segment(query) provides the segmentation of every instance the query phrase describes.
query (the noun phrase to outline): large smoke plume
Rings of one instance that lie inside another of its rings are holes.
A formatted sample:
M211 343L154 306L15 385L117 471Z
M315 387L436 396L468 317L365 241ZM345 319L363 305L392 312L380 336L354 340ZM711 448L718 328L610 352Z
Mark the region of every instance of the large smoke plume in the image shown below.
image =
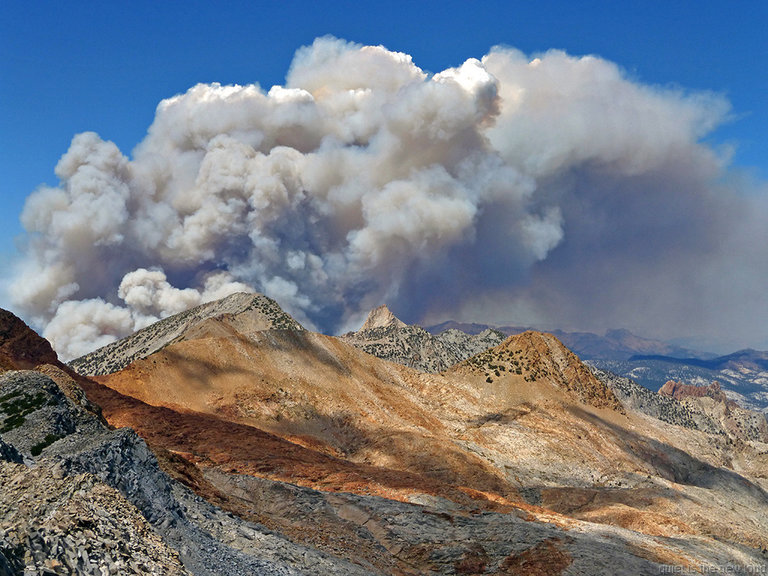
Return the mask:
M748 293L757 280L765 284L767 266L750 247L766 241L758 197L742 194L743 184L729 180L726 157L702 141L728 115L728 103L720 97L645 86L627 77L616 65L596 57L577 58L554 50L533 60L512 49L496 48L484 57L431 76L416 66L408 55L325 37L298 51L282 87L200 85L160 103L147 135L129 157L94 133L78 134L56 168L60 186L40 188L31 195L22 214L28 242L9 289L16 305L41 327L63 357L70 358L187 307L243 289L267 293L308 327L333 332L357 327L367 309L386 301L409 322L454 317L546 323L593 329L624 325L650 335L709 334L726 316L738 324L767 311L762 295ZM758 302L763 307L733 317L734 294L744 305Z

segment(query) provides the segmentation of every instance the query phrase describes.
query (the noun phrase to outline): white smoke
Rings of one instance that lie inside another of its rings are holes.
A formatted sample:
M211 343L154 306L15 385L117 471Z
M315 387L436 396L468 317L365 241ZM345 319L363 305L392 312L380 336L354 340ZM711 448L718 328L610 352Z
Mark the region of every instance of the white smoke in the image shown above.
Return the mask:
M327 37L297 51L284 85L265 91L257 86L198 85L159 104L153 124L130 158L92 132L77 135L55 169L61 185L41 188L29 197L21 219L29 235L26 255L9 288L16 305L43 327L62 357L75 356L164 316L236 290L255 290L273 297L308 327L331 331L352 327L363 311L386 300L412 320L464 311L488 313L487 303L512 305L536 297L526 293L558 251L568 251L571 233L579 239L603 197L612 208L641 204L645 195L678 217L712 190L723 171L721 156L701 142L726 116L729 105L720 97L648 87L628 79L615 64L593 57L578 58L552 51L532 60L513 49L497 48L481 59L429 76L407 55ZM662 181L669 173L682 180L683 193ZM660 226L666 238L673 238L675 222ZM657 186L649 194L640 183Z
M201 290L189 288L179 289L170 285L164 272L159 269L148 270L140 268L125 275L118 288L117 295L124 302L124 306L117 306L100 298L92 298L81 300L66 300L58 306L52 318L48 323L43 334L63 358L75 358L168 316L188 309L203 303L219 299L236 292L253 292L250 287L242 283L232 281L231 277L227 272L214 273L207 277Z

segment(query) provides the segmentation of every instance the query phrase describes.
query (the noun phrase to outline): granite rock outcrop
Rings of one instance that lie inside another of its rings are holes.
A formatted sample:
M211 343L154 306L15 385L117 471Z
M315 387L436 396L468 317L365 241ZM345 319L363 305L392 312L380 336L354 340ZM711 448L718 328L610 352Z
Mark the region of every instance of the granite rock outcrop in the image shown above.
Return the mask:
M360 330L339 336L341 340L379 358L404 365L424 372L433 373L440 372L503 341L506 337L500 332L490 328L472 336L456 329L449 329L434 335L419 326L406 324L400 320L384 305L372 310Z

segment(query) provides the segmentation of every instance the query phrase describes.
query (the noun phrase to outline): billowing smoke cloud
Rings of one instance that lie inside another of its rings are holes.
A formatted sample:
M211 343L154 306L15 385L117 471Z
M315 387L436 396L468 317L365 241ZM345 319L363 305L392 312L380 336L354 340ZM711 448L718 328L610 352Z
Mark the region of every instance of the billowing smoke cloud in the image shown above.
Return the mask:
M476 320L507 319L595 328L624 325L655 335L702 331L720 316L705 309L729 293L725 269L750 282L767 271L747 250L761 231L751 199L726 181L725 159L702 141L728 114L728 103L719 97L650 87L631 81L612 62L553 51L532 60L513 49L495 48L485 57L430 76L404 54L325 37L298 51L282 87L200 85L160 103L147 136L129 157L94 133L78 134L55 169L61 185L39 189L29 197L21 219L29 235L25 259L18 266L9 291L22 312L43 327L62 357L73 357L167 315L238 290L259 291L273 297L306 326L330 332L356 327L368 309L385 301L409 321L465 316Z

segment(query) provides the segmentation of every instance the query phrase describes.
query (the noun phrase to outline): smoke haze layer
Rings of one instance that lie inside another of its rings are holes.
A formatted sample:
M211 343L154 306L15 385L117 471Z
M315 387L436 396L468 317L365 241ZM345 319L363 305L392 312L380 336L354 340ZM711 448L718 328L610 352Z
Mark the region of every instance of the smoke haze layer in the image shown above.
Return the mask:
M532 59L510 48L495 48L487 55L434 75L424 72L405 54L324 37L297 51L283 87L200 85L160 103L146 137L129 156L95 133L78 134L56 167L58 187L41 187L29 197L21 218L27 234L24 256L14 272L9 292L21 311L41 328L63 358L72 358L170 314L235 291L259 291L271 296L307 327L333 333L358 327L368 309L385 302L409 322L436 319L509 320L597 330L623 326L658 338L694 334L725 343L737 331L744 341L768 338L759 316L768 311L761 289L768 276L768 265L760 252L766 241L764 198L729 172L726 157L703 140L728 116L729 104L720 96L647 86L630 79L613 62L552 51Z

